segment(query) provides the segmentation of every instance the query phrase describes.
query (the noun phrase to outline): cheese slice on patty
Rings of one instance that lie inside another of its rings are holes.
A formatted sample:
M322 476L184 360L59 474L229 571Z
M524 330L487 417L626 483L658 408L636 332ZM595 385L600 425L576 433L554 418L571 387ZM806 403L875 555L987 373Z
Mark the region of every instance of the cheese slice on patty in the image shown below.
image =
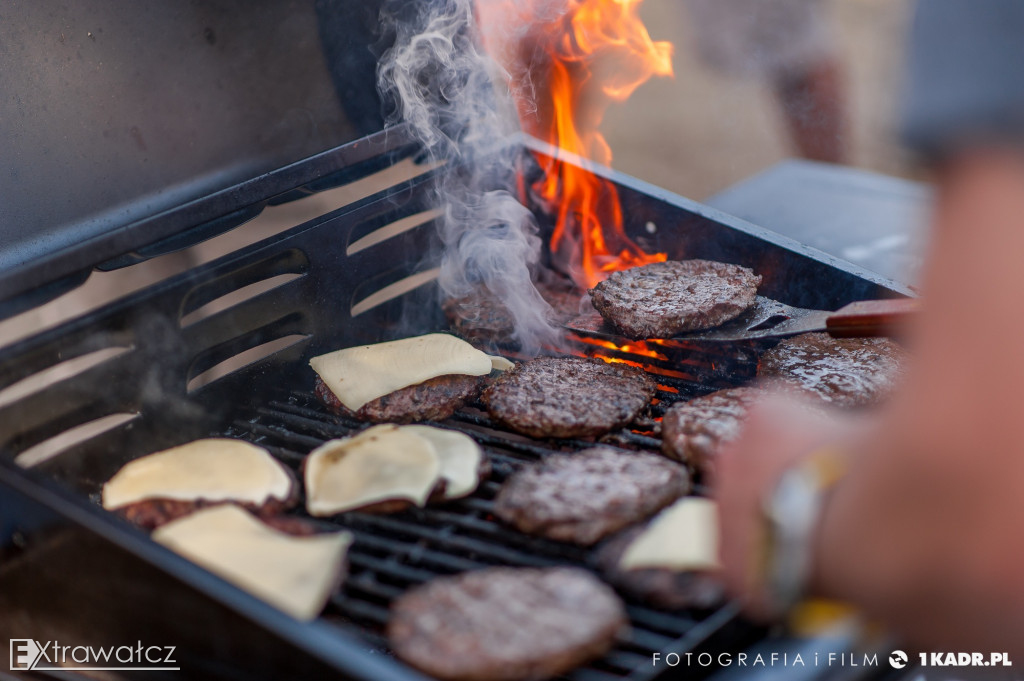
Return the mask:
M347 550L352 541L352 533L342 532L296 537L271 528L238 506L227 504L201 510L154 530L153 539L297 619L310 620L318 615L341 578Z
M315 516L327 516L362 508L384 501L405 500L419 506L425 505L441 474L440 460L431 442L398 426L386 424L370 428L352 437L329 441L309 454L305 466L305 480L308 512Z
M451 334L433 333L425 335L376 344L343 349L312 358L309 363L325 384L349 410L355 411L369 402L400 389L421 383L430 379L447 375L463 375L482 376L490 373L496 363L507 364L507 360L491 357Z
M717 508L714 501L698 497L685 497L658 514L638 537L632 541L623 554L619 565L622 570L657 568L683 572L713 570L719 568L718 551L718 527Z
M261 506L271 498L285 500L293 494L293 479L265 449L244 441L224 438L199 440L139 458L126 464L102 487L102 503L105 509L113 509L144 500L158 498L185 501L233 501Z

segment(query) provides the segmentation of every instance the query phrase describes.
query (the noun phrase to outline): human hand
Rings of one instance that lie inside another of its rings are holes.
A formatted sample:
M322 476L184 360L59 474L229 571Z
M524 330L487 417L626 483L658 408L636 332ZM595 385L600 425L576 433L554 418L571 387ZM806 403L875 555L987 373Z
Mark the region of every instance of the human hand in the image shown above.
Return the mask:
M720 555L723 565L723 576L730 591L755 619L767 620L774 614L763 566L766 527L764 517L765 502L771 497L785 471L813 452L844 438L848 427L820 411L788 397L773 395L752 409L741 436L720 451L712 481L713 492L719 507L720 533Z

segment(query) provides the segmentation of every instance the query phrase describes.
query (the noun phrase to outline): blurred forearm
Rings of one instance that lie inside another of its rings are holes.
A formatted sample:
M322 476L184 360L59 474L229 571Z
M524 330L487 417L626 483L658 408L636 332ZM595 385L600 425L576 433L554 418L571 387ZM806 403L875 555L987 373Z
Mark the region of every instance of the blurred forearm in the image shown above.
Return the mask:
M938 645L944 641L1024 652L1019 632L1024 631L1024 434L1024 322L1021 275L1024 270L1024 154L1007 151L978 151L953 161L942 172L932 253L924 290L926 308L912 337L916 358L902 392L879 424L853 444L854 463L847 478L837 487L823 518L819 536L817 587L823 593L856 601L918 640Z

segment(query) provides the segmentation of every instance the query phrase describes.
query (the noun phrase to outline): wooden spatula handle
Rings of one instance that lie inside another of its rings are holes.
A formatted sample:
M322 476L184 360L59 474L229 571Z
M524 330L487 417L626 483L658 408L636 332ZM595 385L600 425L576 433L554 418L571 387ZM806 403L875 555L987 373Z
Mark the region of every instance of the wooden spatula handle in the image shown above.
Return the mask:
M866 337L899 335L901 329L911 317L920 310L920 300L908 298L895 299L860 301L849 304L828 317L826 323L828 333L835 337Z

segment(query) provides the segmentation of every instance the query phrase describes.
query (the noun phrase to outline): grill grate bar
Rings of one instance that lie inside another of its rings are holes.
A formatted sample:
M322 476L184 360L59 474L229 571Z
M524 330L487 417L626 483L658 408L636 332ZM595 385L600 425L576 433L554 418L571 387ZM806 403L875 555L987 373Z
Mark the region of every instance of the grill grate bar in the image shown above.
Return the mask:
M349 561L352 565L374 570L378 574L382 574L409 583L420 583L428 581L436 577L436 573L426 570L416 568L391 560L375 558L364 553L352 551L349 556Z
M389 602L400 595L404 591L400 588L385 584L377 580L372 572L361 572L356 576L349 579L343 588L348 592L357 591Z
M358 598L352 598L342 592L333 594L330 599L331 604L349 617L366 621L380 627L385 626L389 618L389 609Z
M410 548L408 544L382 537L378 534L361 530L349 526L348 528L356 537L359 549L370 549L389 552L394 555L407 556L416 562L435 565L441 569L454 572L476 569L487 566L486 564L446 553L434 551L418 545L414 548Z
M544 557L470 538L435 529L436 528L408 522L408 516L401 520L363 515L357 519L344 519L342 525L376 529L397 534L410 536L418 540L432 542L439 545L465 551L473 555L485 557L497 563L508 563L541 567L562 564L567 560Z

